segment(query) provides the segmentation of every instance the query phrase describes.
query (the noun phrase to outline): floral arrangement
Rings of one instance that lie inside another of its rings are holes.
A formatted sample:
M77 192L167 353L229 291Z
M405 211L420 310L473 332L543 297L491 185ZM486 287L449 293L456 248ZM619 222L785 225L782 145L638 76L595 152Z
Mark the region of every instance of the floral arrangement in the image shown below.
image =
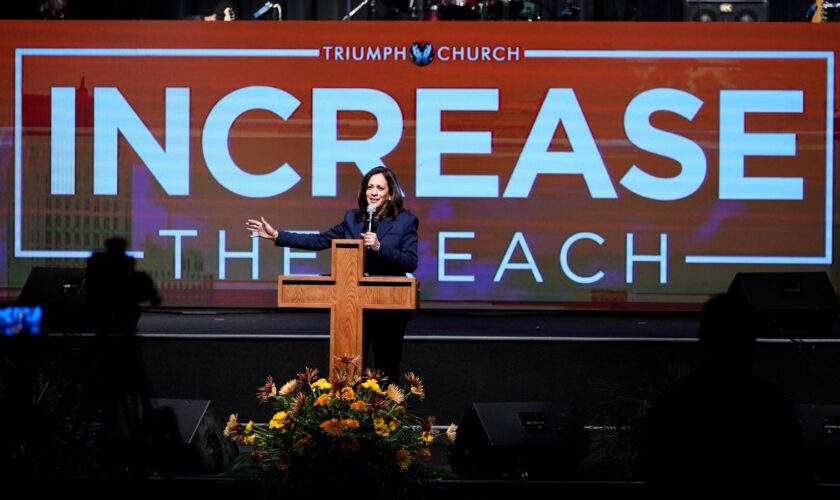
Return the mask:
M405 376L409 385L404 388L389 382L381 373L368 369L361 377L358 356L339 356L335 375L328 378L319 378L317 369L308 368L278 388L270 375L257 393L258 401L273 406L273 415L268 424L240 423L236 415L231 415L224 434L231 439L255 447L250 455L251 464L265 471L276 469L304 484L329 480L364 479L379 481L419 476L425 471L431 456L430 446L440 433L434 428L435 417L418 418L408 410L410 398L425 399L422 380L410 371ZM454 440L454 425L446 433Z

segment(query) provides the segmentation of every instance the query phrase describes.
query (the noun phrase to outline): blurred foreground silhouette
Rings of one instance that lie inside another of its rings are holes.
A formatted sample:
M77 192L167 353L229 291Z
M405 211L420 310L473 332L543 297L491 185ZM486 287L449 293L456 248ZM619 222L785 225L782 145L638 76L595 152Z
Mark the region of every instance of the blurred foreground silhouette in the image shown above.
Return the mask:
M779 390L753 373L752 366L755 353L758 322L729 296L717 296L704 305L699 335L702 355L700 366L665 392L651 407L647 428L648 433L643 465L644 474L656 493L676 498L686 495L735 491L756 494L801 494L812 485L805 468L805 449L794 407Z

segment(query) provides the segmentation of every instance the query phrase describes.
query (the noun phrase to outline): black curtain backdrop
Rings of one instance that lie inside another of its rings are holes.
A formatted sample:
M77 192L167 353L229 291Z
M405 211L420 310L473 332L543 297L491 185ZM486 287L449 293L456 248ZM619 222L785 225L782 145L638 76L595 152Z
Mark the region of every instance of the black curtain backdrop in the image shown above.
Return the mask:
M219 0L137 0L118 2L103 2L96 0L67 0L68 6L67 19L82 19L105 20L109 19L138 20L188 19L211 14ZM573 3L580 8L584 20L611 21L681 21L684 0L577 0ZM283 13L283 18L291 20L340 20L347 12L348 0L279 0ZM813 4L813 0L769 0L769 21L784 22L804 21L807 9ZM44 0L24 0L15 2L7 2L0 11L0 19L40 19L39 7ZM240 20L251 20L255 11L266 3L262 0L230 0ZM550 11L566 3L560 0L541 0ZM353 17L357 20L368 19L368 8L363 8ZM397 0L377 0L384 11L389 4ZM365 0L350 0L349 5L352 10Z

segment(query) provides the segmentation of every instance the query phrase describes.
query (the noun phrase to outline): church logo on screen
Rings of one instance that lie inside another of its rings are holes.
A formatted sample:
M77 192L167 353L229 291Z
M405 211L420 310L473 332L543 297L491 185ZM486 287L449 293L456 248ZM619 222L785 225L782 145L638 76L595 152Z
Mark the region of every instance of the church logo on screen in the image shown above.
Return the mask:
M410 58L413 63L418 66L426 66L435 60L435 50L432 44L424 41L412 43L410 51Z

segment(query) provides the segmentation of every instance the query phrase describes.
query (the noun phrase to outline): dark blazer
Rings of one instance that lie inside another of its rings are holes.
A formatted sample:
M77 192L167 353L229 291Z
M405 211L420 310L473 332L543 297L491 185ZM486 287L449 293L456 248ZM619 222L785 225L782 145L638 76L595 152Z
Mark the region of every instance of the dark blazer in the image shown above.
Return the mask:
M375 231L381 245L378 252L371 250L366 251L365 272L370 275L391 276L402 276L406 273L416 271L418 259L417 247L419 219L408 210L404 210L394 217L381 219L376 226ZM280 231L275 241L276 246L297 248L308 250L321 250L330 248L333 239L360 239L366 227L365 221L357 217L358 210L353 209L346 211L343 222L322 233L316 234L305 234Z

